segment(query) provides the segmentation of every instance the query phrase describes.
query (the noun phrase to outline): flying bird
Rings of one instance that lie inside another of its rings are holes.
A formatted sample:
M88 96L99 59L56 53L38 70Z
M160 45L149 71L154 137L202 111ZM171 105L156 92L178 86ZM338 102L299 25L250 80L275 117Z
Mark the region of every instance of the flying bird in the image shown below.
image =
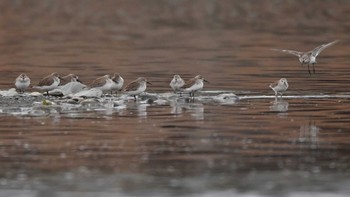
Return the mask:
M281 49L272 49L278 51L279 51L297 56L299 59L299 63L300 61L301 65L306 64L308 65L308 71L311 76L310 65L310 63L313 67L313 73L315 73L315 68L314 64L316 64L316 58L324 49L333 45L339 41L337 40L335 40L335 41L325 44L318 46L312 50L310 51L305 52L301 52L293 50Z

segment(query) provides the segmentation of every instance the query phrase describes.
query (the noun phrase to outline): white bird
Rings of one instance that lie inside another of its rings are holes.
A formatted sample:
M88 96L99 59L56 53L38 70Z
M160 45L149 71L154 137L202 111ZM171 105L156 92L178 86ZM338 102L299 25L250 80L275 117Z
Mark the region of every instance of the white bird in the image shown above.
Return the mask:
M23 73L21 74L16 78L15 85L17 89L20 93L24 93L25 90L29 87L30 83L30 78L25 74Z
M189 80L183 85L181 89L182 91L190 94L190 97L194 97L194 93L203 89L204 83L202 82L206 82L209 83L208 81L204 79L201 75L197 75L197 76Z
M269 86L275 93L276 98L278 95L279 94L282 98L283 93L288 89L289 85L286 78L282 78L269 85Z
M323 44L319 46L310 51L305 52L301 52L293 50L279 49L272 49L275 50L287 53L297 56L299 59L299 63L300 61L301 65L306 64L308 65L308 71L311 76L310 65L310 63L313 67L313 73L315 73L315 69L314 64L316 64L316 57L326 48L333 45L339 41L337 40L334 41L326 44Z
M174 75L172 80L171 80L170 84L169 84L171 88L172 88L175 93L179 92L181 90L182 86L186 85L185 84L184 80L179 76L181 75Z
M62 86L59 86L59 89L64 96L70 95L71 94L75 94L85 89L86 89L87 86L79 82L71 81L73 82L70 82Z
M124 82L124 80L118 73L114 73L113 77L111 79L113 83L112 83L111 87L110 91L111 89L111 93L112 95L113 91L116 91L117 92L121 90L123 86Z
M64 85L70 82L78 82L82 83L79 79L79 77L77 75L73 74L69 74L63 77L61 77L61 81L60 86Z
M108 75L105 75L94 80L89 86L91 88L95 88L99 89L103 92L105 92L110 91L113 83L112 78L111 80L110 75L106 74Z
M147 84L152 84L146 80L147 79L143 77L139 77L139 78L131 82L125 87L123 91L127 94L133 96L134 96L134 100L136 101L136 96L142 93L146 90L147 86Z
M45 77L41 80L40 81L37 86L33 86L33 88L38 89L44 91L46 91L49 96L49 91L54 89L57 88L60 83L60 79L61 79L60 75L56 73L53 73Z
M59 86L55 89L48 92L52 95L63 95L65 96L77 93L81 91L85 88L86 88L86 85L82 84L77 75L73 74L69 74L61 78L61 82Z

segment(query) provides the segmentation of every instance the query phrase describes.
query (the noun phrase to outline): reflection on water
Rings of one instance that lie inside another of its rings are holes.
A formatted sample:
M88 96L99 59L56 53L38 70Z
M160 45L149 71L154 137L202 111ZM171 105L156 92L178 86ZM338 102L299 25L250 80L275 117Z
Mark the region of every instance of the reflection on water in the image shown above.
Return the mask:
M320 130L319 126L318 128L315 121L309 121L309 124L300 126L300 134L298 140L298 142L305 144L307 144L311 147L310 148L314 149L318 148L318 135Z
M140 104L135 107L137 107L137 111L138 113L137 112L138 117L147 118L147 107L150 105L148 104Z
M178 102L177 102L173 102L169 105L171 105L171 112L169 113L179 116L179 115L184 116L189 113L191 118L195 120L204 120L204 109L203 104L199 103Z
M288 107L289 105L288 101L280 99L276 99L272 102L271 103L270 109L271 111L282 112L286 112L288 111Z
M123 195L144 194L148 196L160 195L159 190L164 191L169 196L183 194L191 196L203 192L204 195L214 194L220 196L228 193L245 196L250 191L275 195L289 193L293 194L294 189L311 192L310 195L315 195L315 191L309 187L326 187L325 191L334 190L348 193L345 187L322 181L325 179L350 181L345 175L348 167L347 141L340 143L336 141L349 140L340 132L350 129L349 124L339 124L338 120L349 121L348 113L337 111L350 103L346 100L338 101L334 99L296 99L286 100L248 99L237 101L231 105L208 101L208 95L193 102L174 101L149 104L149 100L125 101L108 97L100 100L90 99L84 101L85 108L79 110L66 103L57 112L40 117L28 116L2 116L1 127L8 129L1 132L0 155L5 162L0 162L2 166L2 187L10 196L17 192L22 195L24 191L7 189L32 188L40 193L47 192L52 196L64 191L67 195L80 191L86 196L105 193L108 197L111 192ZM36 108L41 111L54 110L56 106ZM326 135L320 133L322 126L329 128ZM216 194L218 190L226 192ZM41 196L35 192L33 196ZM74 190L69 185L75 185ZM319 116L312 116L317 112ZM12 123L10 128L7 122ZM62 173L68 176L61 177ZM80 169L84 169L82 175ZM331 116L338 113L336 117Z
M349 195L350 129L349 94L344 92L350 89L349 76L349 26L347 1L309 1L301 7L299 1L213 1L209 0L155 1L151 0L144 4L137 1L0 1L1 12L0 23L0 90L12 89L15 76L24 71L34 84L49 73L56 72L62 75L74 73L79 75L79 79L88 84L97 77L119 72L127 83L141 76L145 77L153 84L146 88L151 100L142 97L136 103L131 99L105 97L96 99L76 100L57 99L57 105L43 106L41 99L33 99L34 105L10 107L7 102L15 102L18 97L11 99L0 98L0 196L146 196L286 196ZM317 74L310 76L298 63L295 58L268 50L272 48L288 48L302 51L336 39L341 41L323 52L317 65ZM194 101L172 98L169 83L174 74L179 74L186 80L200 74L210 81ZM282 99L274 100L273 92L267 87L271 81L282 77L287 77L290 87Z

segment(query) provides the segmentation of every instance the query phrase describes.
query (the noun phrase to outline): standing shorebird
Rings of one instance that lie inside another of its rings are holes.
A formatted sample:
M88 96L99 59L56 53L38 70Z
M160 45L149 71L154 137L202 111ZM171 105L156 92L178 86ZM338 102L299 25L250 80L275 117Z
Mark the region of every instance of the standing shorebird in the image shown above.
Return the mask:
M311 76L310 65L310 63L313 67L313 73L315 73L315 68L314 64L316 64L316 57L326 48L333 45L339 41L337 40L334 41L326 44L323 44L319 46L310 51L305 52L301 52L293 50L279 49L272 49L275 50L280 51L282 52L291 54L297 56L299 59L299 63L300 61L301 65L306 64L308 65L308 71Z
M47 93L47 95L49 95L49 91L54 89L57 88L60 83L60 79L61 79L60 75L56 73L53 73L45 77L39 82L37 86L33 86L33 88L38 89L42 91L46 91Z
M147 84L152 84L146 80L147 79L143 77L139 77L139 78L134 81L133 81L126 86L123 91L127 94L133 96L135 101L136 101L136 96L142 93L146 90L147 86Z
M179 76L181 75L174 75L172 80L171 80L170 84L169 84L172 89L173 89L174 93L180 92L183 85L184 87L185 83L184 80Z
M110 80L110 75L106 74L108 75L105 75L94 80L89 86L91 88L95 88L99 89L103 92L105 92L110 91L113 83L111 79Z
M280 79L269 85L269 86L275 93L276 98L278 97L278 93L282 98L283 93L287 90L289 86L286 78L282 78Z
M81 91L85 88L86 88L86 85L82 84L82 82L80 81L78 76L74 74L69 74L61 78L61 82L59 87L56 89L59 89L58 94L60 91L64 96L66 95L75 94ZM54 92L50 92L52 95L52 93L56 93L57 94L57 92L55 92L55 90L52 91Z
M112 82L113 82L110 90L111 90L111 94L113 94L113 91L116 91L116 95L122 88L124 83L124 79L117 73L114 73L113 77L111 78Z
M15 84L17 91L18 89L20 93L24 93L25 90L29 87L30 83L30 78L25 74L24 73L20 74L16 79Z
M203 89L204 83L202 82L206 82L209 83L208 81L204 79L201 75L197 75L197 76L189 80L182 86L181 90L184 92L189 93L190 97L194 97L194 93Z
M82 83L79 79L79 77L77 75L73 74L69 74L63 77L61 77L61 81L60 85L64 85L70 82L78 82Z

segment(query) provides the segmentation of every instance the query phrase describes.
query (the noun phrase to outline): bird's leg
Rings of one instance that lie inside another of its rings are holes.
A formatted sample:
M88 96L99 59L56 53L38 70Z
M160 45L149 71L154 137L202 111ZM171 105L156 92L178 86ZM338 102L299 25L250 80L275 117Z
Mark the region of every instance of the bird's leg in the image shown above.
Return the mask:
M314 63L312 63L313 69L313 73L315 73L315 70Z
M194 104L194 92L191 92L191 99Z
M134 95L134 102L136 102L136 95Z
M308 62L308 71L310 76L311 74L310 67L309 69L310 64Z
M192 92L192 101L194 104L195 98L195 92Z

